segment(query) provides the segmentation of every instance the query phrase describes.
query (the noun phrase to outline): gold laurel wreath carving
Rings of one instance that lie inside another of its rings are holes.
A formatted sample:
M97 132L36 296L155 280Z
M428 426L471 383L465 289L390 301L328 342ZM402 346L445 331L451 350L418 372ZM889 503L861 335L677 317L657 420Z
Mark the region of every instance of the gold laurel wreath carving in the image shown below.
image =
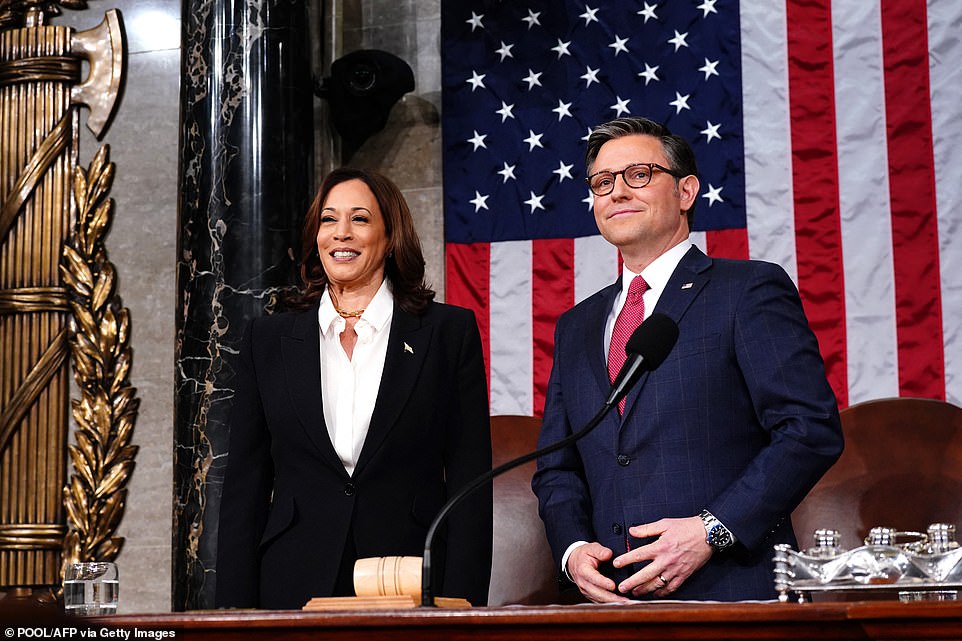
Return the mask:
M69 530L64 540L63 562L115 560L125 540L114 535L123 515L127 491L125 486L133 468L138 447L130 443L139 406L136 390L128 382L132 355L129 343L130 316L116 291L116 269L108 260L104 239L112 218L113 202L108 196L114 177L114 164L109 161L109 148L104 144L97 153L86 172L80 166L74 170L73 191L77 209L77 224L64 249L59 272L70 294L72 315L69 325L69 339L75 380L81 397L71 401L76 443L68 446L74 472L63 491Z

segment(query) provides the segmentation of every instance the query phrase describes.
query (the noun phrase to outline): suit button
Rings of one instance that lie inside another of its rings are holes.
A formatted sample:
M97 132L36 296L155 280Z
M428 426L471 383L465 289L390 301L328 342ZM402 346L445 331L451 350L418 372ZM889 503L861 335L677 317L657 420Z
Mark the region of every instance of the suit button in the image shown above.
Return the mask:
M356 493L356 489L353 483L347 483L344 488L344 494L347 496L352 496Z
M631 460L629 456L625 454L619 454L617 457L617 461L618 465L625 467L629 465Z
M615 523L613 523L611 529L613 534L617 535L621 535L622 533L622 528L621 524Z

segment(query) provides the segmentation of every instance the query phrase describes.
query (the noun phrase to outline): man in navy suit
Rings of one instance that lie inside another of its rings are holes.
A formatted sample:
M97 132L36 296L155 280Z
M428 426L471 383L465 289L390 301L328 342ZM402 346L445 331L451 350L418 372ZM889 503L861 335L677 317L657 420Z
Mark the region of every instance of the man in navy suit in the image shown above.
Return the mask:
M678 323L679 340L660 368L643 376L618 411L611 411L595 430L572 446L541 458L532 484L555 558L567 577L593 602L659 597L724 601L775 598L771 547L778 542L797 545L788 516L840 454L843 444L836 400L827 380L815 336L809 328L796 287L781 267L770 263L709 258L689 241L691 218L699 189L694 155L688 143L658 123L642 118L622 118L595 128L588 139L587 164L596 222L601 234L620 250L625 265L621 279L565 312L556 325L554 356L539 446L553 443L584 426L604 404L611 380L607 363L612 336L625 331L618 315L637 314L628 330L656 310ZM640 275L644 286L629 298L629 283Z

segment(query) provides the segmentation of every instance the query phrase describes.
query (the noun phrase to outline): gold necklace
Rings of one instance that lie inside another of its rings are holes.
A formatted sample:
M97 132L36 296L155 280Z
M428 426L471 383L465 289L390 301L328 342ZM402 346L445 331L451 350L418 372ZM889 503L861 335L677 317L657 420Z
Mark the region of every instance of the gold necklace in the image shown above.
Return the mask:
M329 290L331 301L335 309L339 316L346 319L353 318L359 318L364 312L366 308L362 308L356 311L348 311L340 309L336 298L331 290Z
M339 309L335 305L335 310L341 317L346 319L351 318L358 318L364 313L365 309L363 308L359 310L355 311L347 311Z

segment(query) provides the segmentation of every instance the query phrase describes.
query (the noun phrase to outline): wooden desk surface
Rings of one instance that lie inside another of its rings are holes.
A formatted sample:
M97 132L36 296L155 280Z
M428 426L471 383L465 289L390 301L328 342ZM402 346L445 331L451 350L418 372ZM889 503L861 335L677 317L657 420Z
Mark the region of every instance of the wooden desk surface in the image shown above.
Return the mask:
M519 639L528 641L603 640L816 639L820 641L843 639L962 640L962 602L869 602L707 604L703 603L669 603L622 606L520 606L458 610L410 609L403 610L307 612L295 611L228 610L162 614L123 615L85 620L93 627L103 624L133 630L130 639L151 637L144 631L172 631L175 639L207 641L261 639L299 641L311 639L408 641L413 640L465 640L480 639L500 641Z

